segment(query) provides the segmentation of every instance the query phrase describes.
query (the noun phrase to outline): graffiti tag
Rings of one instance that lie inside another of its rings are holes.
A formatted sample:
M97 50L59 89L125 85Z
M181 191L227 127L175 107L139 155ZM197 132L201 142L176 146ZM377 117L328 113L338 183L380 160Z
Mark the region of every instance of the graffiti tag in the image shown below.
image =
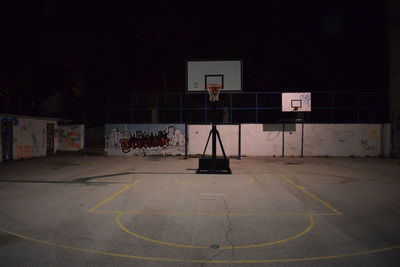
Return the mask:
M300 99L303 101L301 102L305 104L303 105L310 105L311 99L311 95L307 94L303 94L305 95L300 95Z
M137 136L132 136L129 138L123 138L119 140L119 141L121 145L122 152L126 153L130 153L131 149L142 148L149 148L164 147L169 146L171 145L170 140L167 135L167 132L163 131L159 131L156 135L152 133L149 135L145 133Z
M33 157L33 153L34 151L32 146L17 146L17 152L18 158L31 158Z
M377 146L373 145L370 145L368 141L369 140L361 140L361 144L363 148L367 151L375 151L377 150Z
M58 130L60 149L61 150L78 150L82 148L83 144L83 130L81 130L78 125L78 127L74 126L66 126L62 128L60 127Z

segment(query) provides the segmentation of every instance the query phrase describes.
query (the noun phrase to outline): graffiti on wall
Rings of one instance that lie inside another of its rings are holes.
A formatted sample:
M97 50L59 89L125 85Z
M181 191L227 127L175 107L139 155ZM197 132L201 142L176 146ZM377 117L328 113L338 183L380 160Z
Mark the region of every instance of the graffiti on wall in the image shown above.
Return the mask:
M46 156L46 137L45 133L47 121L35 119L18 118L18 124L13 126L13 137L14 151L15 153L13 158L16 159L29 158L41 156Z
M32 158L34 155L34 151L33 146L25 145L20 145L22 146L17 146L17 158L21 159L24 158Z
M377 144L379 140L379 136L377 130L370 130L367 138L362 140L361 139L361 144L362 148L366 151L377 151L378 147L377 148Z
M105 130L106 134L105 139L106 152L110 155L174 155L183 154L185 147L184 124L176 124L172 125L164 124L159 124L155 125L149 124L107 124Z
M169 137L168 136L168 132L164 130L157 133L150 132L152 133L143 132L139 131L140 132L136 135L132 136L128 139L129 138L122 138L118 141L122 144L121 145L122 152L127 153L131 151L131 149L142 148L153 148L160 147L158 148L166 147L171 145L171 141Z
M58 137L59 143L58 150L63 151L77 151L83 148L84 146L84 125L70 125L68 126L59 126L58 129Z

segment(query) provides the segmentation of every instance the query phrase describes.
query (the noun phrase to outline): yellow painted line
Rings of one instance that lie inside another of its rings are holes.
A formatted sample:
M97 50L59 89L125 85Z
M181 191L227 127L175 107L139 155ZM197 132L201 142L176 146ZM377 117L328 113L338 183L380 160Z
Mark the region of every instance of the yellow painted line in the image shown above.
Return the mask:
M305 230L297 234L287 238L271 242L257 244L238 246L222 246L219 248L220 250L241 249L256 248L274 245L284 243L301 237L311 231L314 226L313 216L309 215L308 218L308 224ZM177 243L162 241L154 239L149 238L138 234L131 231L125 227L121 220L122 214L117 214L115 219L117 224L120 228L122 230L128 234L137 238L154 243L159 245L163 245L183 248L200 249L205 249L210 248L207 246L197 246L186 244Z
M147 212L143 211L130 211L114 210L96 210L92 213L101 214L117 214L121 213L126 214L144 214Z
M111 256L121 258L140 260L152 261L165 262L174 262L197 263L223 263L227 264L256 263L271 263L294 262L316 261L321 260L337 259L349 257L361 256L375 253L386 252L393 250L400 249L400 244L388 247L381 248L344 254L312 257L299 258L279 259L264 259L232 260L212 260L167 258L141 256L117 253L113 253L109 252L82 248L71 246L59 244L52 242L31 237L13 232L0 228L0 232L1 232L26 240L49 246L77 251L82 252L100 255Z
M334 212L335 214L339 215L343 214L342 213L326 202L324 201L314 194L305 189L305 187L297 184L283 174L279 174L280 177L287 182L303 192L321 204Z
M137 184L140 180L138 180L130 184L129 184L125 186L119 191L115 193L111 196L101 201L92 208L89 211L89 213L96 211L99 208L115 198L130 188Z
M197 246L185 244L180 244L169 242L161 241L153 239L151 239L141 235L135 233L126 228L121 221L121 218L122 214L117 214L116 219L115 217L116 222L120 229L127 233L128 234L137 238L147 241L161 245L162 245L187 248L204 249L209 248L205 246Z
M89 253L96 254L125 258L141 260L157 261L170 262L186 262L186 260L185 259L163 258L153 257L141 256L131 255L101 251L90 249L81 248L72 246L59 244L52 242L38 239L24 235L5 230L0 228L0 232L2 232L23 239L50 246L77 251Z
M215 212L160 212L162 211L148 212L143 211L141 212L125 212L123 211L119 213L128 214L145 214L166 215L184 215L197 216L195 215L204 216L258 216L330 216L337 216L337 214L333 213L237 213ZM113 213L117 213L119 212L115 212Z
M201 184L191 183L184 181L183 181L177 177L174 180L176 183L184 185L200 187L207 187L211 186L216 187L224 187L237 186L241 186L248 185L254 183L254 179L253 178L249 178L245 183L237 184L229 184L225 185L221 184Z
M150 215L171 215L178 216L182 215L193 216L248 216L315 216L339 216L335 213L237 213L215 212L186 212L152 211L137 211L115 210L97 210L93 213L110 214L122 214L141 215L145 214Z
M213 260L209 262L211 263L275 263L296 262L315 261L322 260L337 259L350 257L366 255L375 253L384 252L397 249L400 249L400 245L396 245L394 246L388 247L369 250L351 253L327 256L308 257L302 258L280 259L271 259L249 260L238 260L234 261L226 260Z

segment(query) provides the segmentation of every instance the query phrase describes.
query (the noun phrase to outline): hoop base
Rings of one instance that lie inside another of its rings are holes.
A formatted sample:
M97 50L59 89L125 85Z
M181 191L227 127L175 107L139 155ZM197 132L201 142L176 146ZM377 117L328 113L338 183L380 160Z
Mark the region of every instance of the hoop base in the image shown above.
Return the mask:
M232 174L231 170L229 166L229 159L225 158L218 159L208 158L203 158L199 159L199 167L196 172L196 174Z

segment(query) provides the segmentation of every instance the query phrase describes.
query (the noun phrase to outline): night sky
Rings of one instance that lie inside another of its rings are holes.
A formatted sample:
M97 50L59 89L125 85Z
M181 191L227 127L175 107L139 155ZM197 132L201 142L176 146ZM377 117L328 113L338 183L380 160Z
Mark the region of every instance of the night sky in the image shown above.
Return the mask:
M162 92L185 92L185 61L189 59L242 59L244 70L244 91L345 91L387 91L388 79L386 0L371 1L263 1L263 5L245 1L235 2L207 1L187 1L179 4L169 1L148 1L143 5L137 1L81 2L34 1L30 4L2 3L0 12L1 34L1 59L0 64L1 94L19 94L44 97L59 92L66 94Z

